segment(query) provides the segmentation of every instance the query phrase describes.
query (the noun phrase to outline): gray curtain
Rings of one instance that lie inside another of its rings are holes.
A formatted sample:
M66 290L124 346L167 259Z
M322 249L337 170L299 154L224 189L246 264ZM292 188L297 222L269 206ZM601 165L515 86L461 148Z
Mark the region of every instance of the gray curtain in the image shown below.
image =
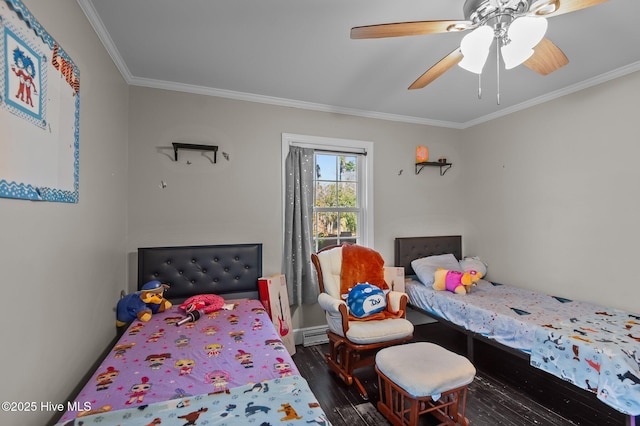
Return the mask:
M284 242L283 262L282 269L286 276L289 300L290 305L296 305L316 303L319 292L316 273L311 261L311 256L313 248L313 236L312 231L314 162L314 149L291 146L285 162L286 184L285 201Z

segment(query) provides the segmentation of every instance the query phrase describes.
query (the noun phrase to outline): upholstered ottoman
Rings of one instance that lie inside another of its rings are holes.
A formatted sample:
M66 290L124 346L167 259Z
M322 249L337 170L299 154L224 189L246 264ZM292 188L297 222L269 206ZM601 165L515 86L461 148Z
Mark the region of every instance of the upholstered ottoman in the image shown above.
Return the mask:
M380 412L394 425L418 425L419 415L430 413L439 419L443 425L470 425L465 413L467 385L473 381L476 371L474 366L465 358L434 344L425 342L419 342L385 348L376 354L375 367L379 380L380 400L377 406Z

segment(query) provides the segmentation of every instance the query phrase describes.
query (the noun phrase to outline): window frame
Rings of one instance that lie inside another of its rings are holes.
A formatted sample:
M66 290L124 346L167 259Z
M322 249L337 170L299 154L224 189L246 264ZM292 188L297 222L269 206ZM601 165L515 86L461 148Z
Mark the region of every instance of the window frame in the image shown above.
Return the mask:
M283 133L282 138L282 196L282 211L284 212L286 175L284 165L291 146L295 146L326 151L328 155L353 154L360 154L362 159L358 172L358 191L361 213L359 219L363 223L358 223L359 237L358 244L368 247L374 247L374 219L373 186L374 182L373 175L373 142L366 141ZM284 213L282 226L284 232Z

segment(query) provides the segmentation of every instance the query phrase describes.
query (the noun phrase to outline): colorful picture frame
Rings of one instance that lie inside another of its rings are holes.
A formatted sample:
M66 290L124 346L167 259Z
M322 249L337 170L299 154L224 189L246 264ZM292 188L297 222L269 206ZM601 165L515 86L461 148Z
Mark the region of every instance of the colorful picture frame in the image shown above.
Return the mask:
M79 175L80 71L64 50L39 23L20 0L0 0L0 129L0 197L32 200L74 203L78 203Z

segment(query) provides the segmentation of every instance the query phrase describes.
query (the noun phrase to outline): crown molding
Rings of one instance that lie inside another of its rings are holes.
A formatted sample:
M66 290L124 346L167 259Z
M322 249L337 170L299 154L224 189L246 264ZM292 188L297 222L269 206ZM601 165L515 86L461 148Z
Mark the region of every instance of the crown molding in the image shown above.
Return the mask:
M466 129L531 107L626 75L640 70L640 61L631 64L527 101L466 122L455 122L436 120L425 118L392 114L289 99L186 84L136 77L132 75L124 61L90 0L77 0L78 3L126 82L130 85L233 99L279 106L303 109L336 114L341 114L374 119L457 129Z

